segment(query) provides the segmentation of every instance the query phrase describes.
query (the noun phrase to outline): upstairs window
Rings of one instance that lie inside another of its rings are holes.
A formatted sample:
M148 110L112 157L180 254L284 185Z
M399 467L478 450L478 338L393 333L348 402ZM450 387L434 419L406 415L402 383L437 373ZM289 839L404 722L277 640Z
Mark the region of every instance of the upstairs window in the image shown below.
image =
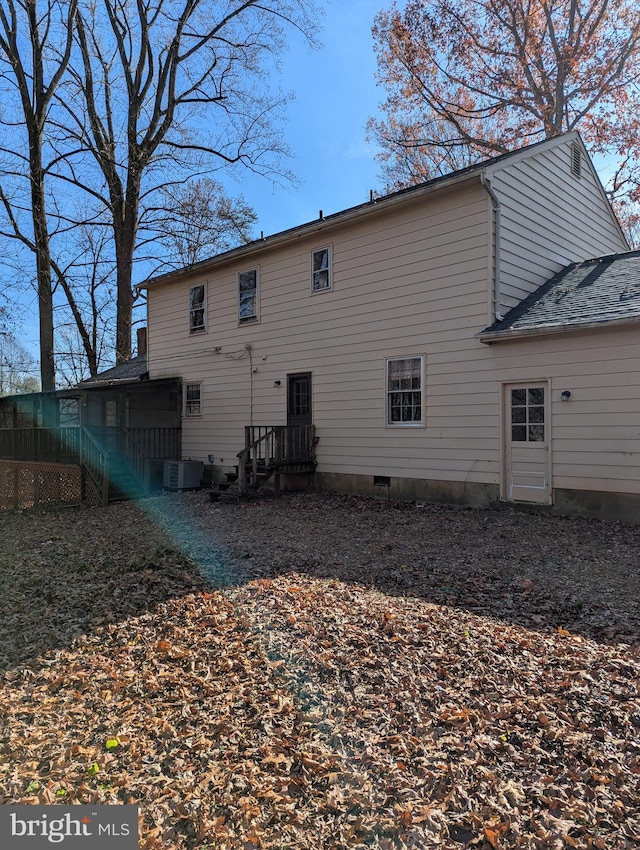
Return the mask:
M206 328L205 286L202 284L190 288L189 296L189 321L190 333L203 332Z
M201 383L187 383L185 387L185 404L184 413L185 417L198 417L202 415L202 398Z
M257 321L258 317L258 269L254 269L239 273L238 277L239 299L239 311L238 315L240 323L253 321Z
M387 425L423 425L423 356L392 359L387 361Z
M327 247L312 252L312 291L313 293L332 289L331 260L331 249Z

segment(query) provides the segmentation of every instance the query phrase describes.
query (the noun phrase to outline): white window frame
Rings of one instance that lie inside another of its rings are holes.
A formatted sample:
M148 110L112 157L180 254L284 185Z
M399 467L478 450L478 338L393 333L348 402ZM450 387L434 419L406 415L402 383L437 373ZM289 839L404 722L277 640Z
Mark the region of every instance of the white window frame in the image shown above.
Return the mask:
M322 248L312 250L310 262L311 272L311 288L312 294L317 294L333 290L332 261L332 246L329 245ZM322 268L315 269L315 261L316 255L327 253L327 286L316 286L316 275L326 270Z
M203 413L202 396L202 381L185 381L184 385L183 402L183 416L186 418L195 418L202 417ZM197 402L193 401L189 402L189 389L198 387L198 395Z
M259 267L246 269L238 273L237 280L238 304L238 320L239 324L245 324L259 321L260 281ZM255 286L254 293L255 309L253 314L246 316L241 316L242 302L240 282L242 275L255 274Z
M425 354L407 355L387 358L385 362L385 420L387 427L396 428L408 428L425 427ZM390 387L390 372L391 364L402 361L419 361L419 372L420 386L418 390L411 388L402 389ZM407 421L397 420L392 420L391 411L392 395L400 393L415 393L420 392L420 401L419 405L420 419Z
M207 326L207 287L205 282L189 287L189 330L190 334L197 334L206 332ZM193 307L192 294L194 290L202 288L203 294L202 307ZM202 325L194 326L193 321L194 314L202 308L203 313L203 321Z

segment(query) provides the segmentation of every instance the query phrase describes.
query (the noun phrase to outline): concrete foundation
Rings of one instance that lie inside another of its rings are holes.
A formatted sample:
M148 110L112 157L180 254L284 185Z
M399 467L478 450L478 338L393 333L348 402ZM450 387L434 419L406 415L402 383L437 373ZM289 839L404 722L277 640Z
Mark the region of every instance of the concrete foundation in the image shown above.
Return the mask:
M498 485L424 479L417 479L316 472L312 479L314 489L319 491L348 493L380 498L441 504L452 504L480 508L501 509L582 517L638 524L640 520L640 495L580 490L554 489L552 505L541 505L501 501Z

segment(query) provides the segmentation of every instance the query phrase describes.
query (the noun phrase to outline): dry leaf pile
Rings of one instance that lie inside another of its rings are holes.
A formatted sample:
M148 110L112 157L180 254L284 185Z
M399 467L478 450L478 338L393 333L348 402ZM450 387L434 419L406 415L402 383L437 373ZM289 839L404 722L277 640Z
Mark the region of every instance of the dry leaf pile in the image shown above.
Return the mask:
M489 516L451 509L413 509L356 499L297 497L214 507L197 495L167 497L95 511L3 515L0 521L0 572L4 609L0 630L4 675L0 697L0 802L132 802L141 806L140 847L231 850L315 848L541 848L635 848L640 846L640 653L634 630L637 626L637 583L629 571L640 550L636 529L540 517ZM617 598L602 599L599 582L607 571L618 580ZM572 589L562 588L560 554L565 558ZM500 558L488 558L500 540Z

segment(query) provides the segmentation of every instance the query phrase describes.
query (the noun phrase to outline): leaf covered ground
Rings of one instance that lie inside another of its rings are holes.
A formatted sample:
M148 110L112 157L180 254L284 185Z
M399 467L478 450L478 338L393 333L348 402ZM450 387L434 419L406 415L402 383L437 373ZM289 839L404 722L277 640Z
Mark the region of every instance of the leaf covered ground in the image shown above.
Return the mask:
M214 506L201 494L168 496L96 510L11 513L0 516L0 578L4 612L0 625L0 802L135 803L141 808L140 848L279 848L542 848L637 848L640 844L640 656L638 594L640 531L630 526L522 514L482 512L325 496L293 496Z

